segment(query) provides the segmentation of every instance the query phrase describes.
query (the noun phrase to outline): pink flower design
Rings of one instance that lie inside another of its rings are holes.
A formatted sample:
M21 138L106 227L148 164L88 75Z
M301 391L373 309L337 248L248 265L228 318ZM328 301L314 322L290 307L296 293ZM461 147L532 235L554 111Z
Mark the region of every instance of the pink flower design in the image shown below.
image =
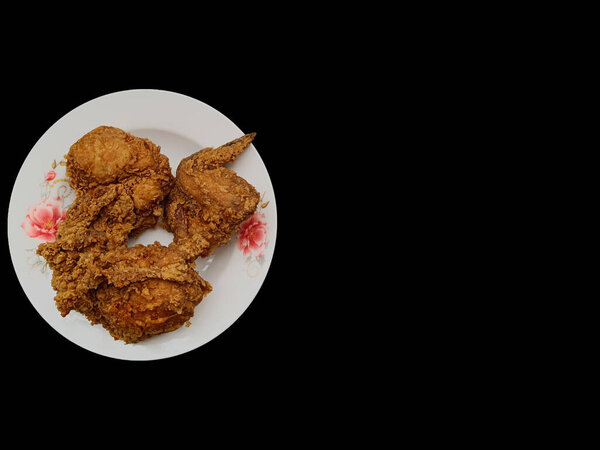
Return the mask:
M56 240L56 234L60 223L66 219L66 212L62 208L60 204L60 196L53 199L43 200L33 207L29 207L25 220L21 225L27 235L32 238L38 238L46 242L52 242Z
M242 250L245 256L252 254L258 257L262 257L264 247L267 241L267 224L262 220L266 219L264 214L256 212L253 216L241 225L237 240L237 245L240 250Z
M51 181L55 179L56 177L56 173L54 170L50 170L46 175L45 180L47 181Z

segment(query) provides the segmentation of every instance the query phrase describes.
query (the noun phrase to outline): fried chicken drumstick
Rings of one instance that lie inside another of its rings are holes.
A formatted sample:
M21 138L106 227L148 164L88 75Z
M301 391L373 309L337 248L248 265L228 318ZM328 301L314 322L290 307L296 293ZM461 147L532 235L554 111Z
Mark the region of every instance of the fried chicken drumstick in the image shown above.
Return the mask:
M184 253L189 260L194 260L200 256L205 257L211 254L218 246L226 244L243 223L255 212L260 196L256 189L232 170L222 166L232 161L247 148L255 137L255 133L250 133L216 148L208 147L182 160L177 169L175 185L168 198L165 210L167 228L174 233L173 247Z

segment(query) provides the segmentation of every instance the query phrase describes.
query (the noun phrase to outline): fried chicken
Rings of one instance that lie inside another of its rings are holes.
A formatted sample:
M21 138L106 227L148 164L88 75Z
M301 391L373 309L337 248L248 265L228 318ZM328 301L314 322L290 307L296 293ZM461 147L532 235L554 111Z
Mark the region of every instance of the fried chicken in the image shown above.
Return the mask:
M71 185L76 191L77 197L66 216L66 220L60 224L55 242L39 245L37 253L44 257L53 271L52 286L57 292L55 299L57 307L64 317L73 309L86 313L93 310L93 301L88 292L97 287L99 280L94 279L86 268L88 260L93 259L103 252L125 246L128 239L145 229L154 226L163 213L162 203L169 192L174 181L168 159L160 153L160 148L148 140L133 136L118 128L102 126L89 132L72 145L68 154L66 171Z
M93 293L95 309L88 317L94 322L101 323L115 339L120 339L128 343L138 342L151 336L172 331L180 327L194 315L194 308L212 289L211 285L200 277L194 269L195 265L187 262L181 253L156 243L148 246L138 245L130 248L122 247L111 251L88 263L87 271L104 280Z
M41 244L36 252L44 257L53 271L52 286L57 293L55 300L58 309L64 317L73 309L84 313L91 308L90 299L85 293L98 285L86 275L88 271L79 263L110 249L125 246L136 221L132 199L127 195L123 186L117 185L99 186L78 196L67 212L65 221L60 224L55 242Z
M194 269L195 265L188 262L181 253L155 242L148 246L138 245L130 248L122 246L106 252L94 250L82 252L70 271L63 271L56 279L65 284L63 289L58 285L56 300L58 307L74 309L85 315L92 324L101 324L115 338L130 343L138 342L151 336L172 331L180 327L194 315L194 307L213 289Z
M97 186L118 184L124 187L133 204L136 219L132 229L138 232L155 225L163 213L162 202L171 189L174 182L168 158L160 152L160 148L149 140L137 137L115 127L100 126L85 135L72 145L68 154L66 172L72 186L78 195L84 193Z
M206 148L182 160L174 178L167 158L160 153L160 148L147 139L139 138L117 128L103 126L92 130L72 145L67 156L67 174L77 196L58 229L56 242L41 244L38 250L53 271L52 284L57 293L55 297L56 306L64 317L73 309L84 314L92 324L100 324L116 339L132 343L179 328L194 315L194 309L213 288L194 271L196 257L209 255L219 246L227 243L242 223L255 213L260 197L256 189L233 171L222 166L232 161L249 146L256 134L249 134L216 148ZM127 240L144 229L154 226L165 212L166 227L174 233L174 241L167 247L157 242L148 246L127 247ZM166 207L162 204L168 195Z
M175 234L172 246L185 254L188 260L194 260L200 256L205 257L211 254L218 246L226 244L242 223L255 213L260 197L256 189L232 170L222 166L232 161L247 148L255 137L255 133L250 133L217 148L208 147L182 160L177 169L175 185L167 200L165 214L167 228Z

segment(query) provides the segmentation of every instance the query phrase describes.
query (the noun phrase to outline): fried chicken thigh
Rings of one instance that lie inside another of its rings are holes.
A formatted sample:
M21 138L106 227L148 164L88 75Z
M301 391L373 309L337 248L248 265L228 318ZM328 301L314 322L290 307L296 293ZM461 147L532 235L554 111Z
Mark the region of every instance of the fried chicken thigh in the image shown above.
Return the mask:
M232 170L222 166L232 161L248 147L254 138L255 133L251 133L217 148L206 148L182 160L177 169L175 185L167 200L165 212L167 228L175 234L172 246L185 254L190 261L200 256L205 257L211 254L218 246L226 244L242 223L255 213L260 197L256 189Z
M157 242L149 246L138 245L130 248L124 247L108 252L94 261L90 261L89 271L104 280L94 292L96 313L92 318L94 322L101 323L115 339L120 339L128 343L138 342L151 336L175 330L188 321L194 315L194 308L212 289L209 283L202 279L194 269L194 264L189 264L181 253L163 246Z

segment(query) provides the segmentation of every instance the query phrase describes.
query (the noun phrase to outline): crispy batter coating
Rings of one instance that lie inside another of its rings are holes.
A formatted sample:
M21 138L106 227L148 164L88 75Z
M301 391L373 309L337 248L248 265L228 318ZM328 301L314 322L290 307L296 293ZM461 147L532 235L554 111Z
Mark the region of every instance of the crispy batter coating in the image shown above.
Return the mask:
M55 300L58 309L64 317L73 309L84 313L92 309L91 300L87 293L97 285L81 266L80 259L91 258L98 253L121 246L125 246L129 237L155 225L163 213L163 202L174 182L168 159L160 153L160 148L148 140L135 137L117 128L102 126L89 132L72 145L67 156L67 172L71 186L76 190L77 198L67 212L65 221L60 224L55 242L40 245L37 252L47 260L49 267L53 270L52 285L57 292Z
M121 247L102 255L87 268L89 272L97 274L104 280L94 292L95 315L87 316L94 322L101 323L115 339L121 339L128 343L138 342L151 336L175 330L188 321L194 315L194 308L212 289L209 283L202 279L194 269L194 265L187 262L182 254L163 246L158 241L149 246L138 245L131 248Z
M108 186L116 184L122 186L132 201L136 218L133 229L139 233L144 229L154 226L163 213L162 202L170 191L174 182L168 158L160 152L160 148L149 140L137 137L115 127L100 126L85 135L72 145L66 157L67 161L66 172L72 186L79 196L100 185Z
M168 158L160 152L160 148L148 139L136 137L118 128L106 126L100 126L89 132L72 145L67 156L67 174L71 184L78 192L102 184L122 183L133 177L149 178L152 172L154 180L159 177L170 183L169 176L171 172Z
M136 226L139 219L135 214L132 200L123 186L115 184L107 186L99 186L78 196L67 212L65 221L60 224L55 242L41 244L36 252L44 257L53 271L52 286L57 293L55 300L58 309L64 317L73 309L84 312L92 308L90 298L86 295L87 291L96 287L98 283L89 277L86 268L81 266L80 261L92 258L104 251L126 245L130 233Z
M133 136L117 128L102 126L89 132L71 146L67 159L67 174L77 196L64 221L59 225L56 242L40 244L38 250L53 271L52 284L57 293L55 299L57 308L64 317L72 310L80 311L93 323L102 323L115 337L130 342L136 342L148 336L172 330L190 318L194 307L211 288L180 255L164 247L151 246L147 249L130 249L126 247L128 239L143 230L155 225L164 212L163 202L174 182L168 160L151 141ZM126 304L137 288L145 300L154 302L145 305L139 297L133 307L117 306L119 299ZM127 319L132 313L136 322L126 325ZM145 316L150 321L147 327L140 323Z
M249 146L256 134L249 134L216 148L206 148L184 159L177 168L177 178L172 176L168 160L152 142L113 127L101 126L89 132L72 145L67 156L67 175L78 196L58 229L56 242L41 244L38 250L53 271L52 284L57 293L55 297L56 306L64 317L73 309L83 314L94 324L101 324L116 339L132 343L179 328L193 316L195 307L213 288L194 271L196 257L209 255L215 248L228 242L239 226L253 214L261 196L251 184L223 165L232 161ZM165 212L166 227L174 233L173 243L166 247L157 242L149 246L126 247L128 239L145 229L154 226Z
M218 246L226 244L242 223L255 212L260 196L256 189L233 171L221 166L232 161L247 148L255 137L255 133L251 133L217 148L206 148L182 160L177 169L175 186L168 197L165 213L167 227L175 234L172 246L185 254L188 259L194 260L199 256L205 257L211 254Z

